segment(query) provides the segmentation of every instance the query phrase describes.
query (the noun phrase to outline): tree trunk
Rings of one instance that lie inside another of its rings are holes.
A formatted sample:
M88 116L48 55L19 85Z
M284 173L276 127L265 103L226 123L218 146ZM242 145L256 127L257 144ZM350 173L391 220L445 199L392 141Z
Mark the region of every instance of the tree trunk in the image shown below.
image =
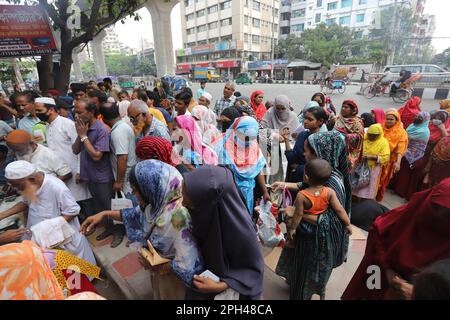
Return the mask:
M71 70L73 62L72 57L72 51L64 50L64 48L61 52L61 57L60 66L58 71L55 76L56 89L64 93L68 92L70 79Z
M37 66L39 78L39 84L41 92L45 92L49 89L54 87L53 68L53 59L52 55L45 55L41 56L41 61L37 63Z

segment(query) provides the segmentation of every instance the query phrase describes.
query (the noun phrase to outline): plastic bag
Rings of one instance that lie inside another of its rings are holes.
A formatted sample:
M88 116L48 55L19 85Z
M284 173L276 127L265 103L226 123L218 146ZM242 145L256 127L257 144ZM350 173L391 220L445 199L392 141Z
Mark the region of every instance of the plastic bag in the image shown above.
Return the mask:
M366 187L370 184L371 175L369 166L368 165L367 161L363 161L360 165L357 166L355 170L351 176L351 183L352 189L360 189Z
M259 238L264 246L273 248L279 246L283 246L285 242L285 238L277 221L278 211L276 207L270 202L265 203L261 199L261 205L255 208L259 212L259 216L257 224L258 231L257 232Z

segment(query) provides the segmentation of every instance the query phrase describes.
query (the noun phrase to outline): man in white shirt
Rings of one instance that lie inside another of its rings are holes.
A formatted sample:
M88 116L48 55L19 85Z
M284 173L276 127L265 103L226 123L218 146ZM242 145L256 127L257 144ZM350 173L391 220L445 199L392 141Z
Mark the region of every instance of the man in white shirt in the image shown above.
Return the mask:
M72 171L68 164L65 163L60 156L50 149L33 141L31 134L23 130L14 130L7 136L6 141L7 145L14 153L18 160L24 160L34 164L38 170L47 174L55 176L65 182L72 178Z
M64 162L68 164L72 172L72 178L66 181L67 186L78 203L82 208L83 215L88 215L96 213L94 212L85 212L88 211L92 211L87 206L86 200L91 199L91 196L87 187L87 184L79 179L80 165L80 155L75 155L72 151L72 145L76 140L78 136L74 122L67 118L59 116L55 101L51 98L39 98L35 100L36 110L36 115L40 120L49 124L47 130L47 146L60 157Z
M89 244L88 240L79 232L80 228L80 224L77 216L79 213L80 208L64 183L59 179L41 172L32 164L26 161L14 161L6 167L5 174L9 184L19 192L22 196L23 200L4 212L0 212L0 220L21 212L27 211L27 227L28 229L40 222L62 216L68 223L74 231L70 242L61 246L61 249L68 251L80 258L85 260L93 264L96 264L95 258Z

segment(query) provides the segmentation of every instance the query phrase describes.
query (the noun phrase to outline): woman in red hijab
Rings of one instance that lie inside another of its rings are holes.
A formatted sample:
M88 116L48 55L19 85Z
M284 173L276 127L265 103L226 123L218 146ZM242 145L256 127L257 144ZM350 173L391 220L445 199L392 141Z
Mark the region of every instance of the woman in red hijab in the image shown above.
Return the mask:
M385 121L386 115L385 116L385 111L382 109L373 109L371 112L373 115L375 119L376 123L383 125Z
M263 103L264 96L264 92L262 91L254 91L251 95L250 99L251 103L251 107L259 123L262 120L267 110Z
M371 228L368 238L365 255L357 270L342 296L343 300L380 299L403 299L402 291L404 283L411 283L415 275L423 269L437 261L450 258L450 199L448 195L450 188L450 177L433 188L414 194L409 203L377 218ZM381 279L377 278L376 268L372 266L379 267ZM374 288L369 288L368 284L377 284L381 285Z
M402 123L405 130L414 122L414 119L419 112L421 112L420 103L421 105L421 99L418 97L414 96L409 100L407 102L399 111L401 118Z

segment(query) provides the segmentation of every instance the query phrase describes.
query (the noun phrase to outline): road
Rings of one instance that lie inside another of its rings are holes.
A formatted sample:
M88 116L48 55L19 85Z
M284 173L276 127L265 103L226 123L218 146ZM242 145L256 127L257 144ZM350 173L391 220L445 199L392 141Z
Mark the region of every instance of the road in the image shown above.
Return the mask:
M305 103L309 101L314 93L320 91L319 85L277 84L255 84L247 85L237 85L235 89L243 95L250 96L253 91L257 90L261 90L265 92L265 96L264 101L269 100L273 100L277 95L284 94L290 98L296 113L298 113L302 110ZM339 111L344 100L348 99L352 99L356 101L359 107L360 114L378 108L386 110L390 108L399 108L403 105L394 103L392 99L388 97L377 97L370 100L361 95L357 95L360 89L360 86L348 86L346 92L342 95L337 92L331 95L332 102ZM223 95L223 91L224 83L207 83L206 87L206 91L212 94L213 98L213 106L216 99ZM421 106L423 110L428 112L439 109L439 101L435 100L424 100ZM199 88L199 83L193 83L192 88L194 96Z

